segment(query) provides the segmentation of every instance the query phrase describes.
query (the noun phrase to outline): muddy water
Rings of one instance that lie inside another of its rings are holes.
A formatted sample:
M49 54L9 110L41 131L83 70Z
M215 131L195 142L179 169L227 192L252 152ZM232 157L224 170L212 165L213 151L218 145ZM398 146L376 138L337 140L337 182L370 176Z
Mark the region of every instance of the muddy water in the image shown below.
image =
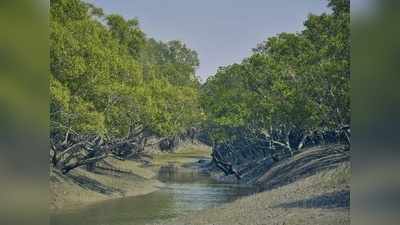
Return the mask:
M215 182L206 175L195 171L186 169L182 170L172 166L161 167L159 174L159 179L166 184L161 190L146 195L106 201L88 206L80 209L66 211L51 215L50 221L52 225L139 225L156 222L160 222L166 219L171 218L199 210L217 206L234 200L242 196L248 195L255 192L254 188L228 184L224 184Z

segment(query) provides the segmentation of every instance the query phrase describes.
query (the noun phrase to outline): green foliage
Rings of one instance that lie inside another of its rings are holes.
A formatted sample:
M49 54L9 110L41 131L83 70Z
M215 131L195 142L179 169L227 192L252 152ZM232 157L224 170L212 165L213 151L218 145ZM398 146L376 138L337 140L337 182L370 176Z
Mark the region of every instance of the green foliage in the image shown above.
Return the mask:
M81 20L86 19L88 15L87 13L88 9L88 5L83 2L79 1L59 0L51 0L50 3L51 10L50 11L51 21L55 21L63 23L68 22L66 21Z
M333 8L334 14L310 15L305 24L306 29L302 32L294 34L283 33L269 39L255 48L253 54L241 63L226 67L219 70L216 75L208 79L201 91L201 101L207 116L206 126L215 142L225 142L235 135L231 131L237 129L257 130L283 142L284 134L298 137L296 143L288 141L288 147L296 147L300 139L312 132L321 132L329 130L337 130L350 123L350 42L349 19L349 0L331 0L329 6Z
M50 43L51 74L50 78L51 112L51 135L64 135L68 130L83 135L101 136L109 139L125 137L131 130L141 127L153 134L163 136L173 136L185 131L199 121L200 111L198 100L198 91L199 83L194 75L198 62L197 53L189 49L182 43L178 41L163 43L148 39L139 26L139 21L135 19L127 20L118 15L104 15L102 10L79 0L51 0Z
M107 23L110 31L114 38L116 38L122 46L124 46L129 52L129 53L137 59L140 55L143 50L145 42L145 35L139 28L139 22L137 19L125 20L122 16L113 14L106 17Z
M167 79L172 84L179 86L189 86L198 87L199 83L195 75L195 70L199 65L198 55L195 51L188 49L181 41L171 41L166 43L158 42L153 39L150 39L146 44L146 51L142 55L142 61L146 66L144 75L145 79Z
M155 79L141 89L143 98L139 101L143 104L144 111L143 112L143 119L148 127L155 133L161 136L173 136L183 132L189 127L194 126L197 121L199 121L200 109L197 101L197 90L190 87L182 87L178 88L165 80Z
M202 122L215 144L236 138L239 131L250 131L258 136L264 134L282 143L285 136L294 136L297 141L286 140L289 149L309 133L330 130L336 130L350 123L350 25L349 0L331 0L328 5L333 9L333 14L310 15L304 23L306 29L298 34L282 33L258 45L251 56L241 63L221 68L215 76L209 78L205 84L201 86L194 73L199 64L197 53L180 41L160 42L147 37L141 29L137 19L126 20L119 15L105 15L101 9L79 0L51 0L50 43L51 74L50 78L51 135L62 136L69 132L103 137L107 139L116 139L132 135L133 131L145 130L152 134L167 137L175 136Z

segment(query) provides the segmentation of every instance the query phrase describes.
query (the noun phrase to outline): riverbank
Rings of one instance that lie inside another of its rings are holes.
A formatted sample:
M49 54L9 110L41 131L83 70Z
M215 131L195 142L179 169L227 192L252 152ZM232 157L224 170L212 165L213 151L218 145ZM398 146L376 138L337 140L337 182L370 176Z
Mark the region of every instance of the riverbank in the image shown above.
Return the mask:
M252 225L267 225L284 224L289 225L308 224L321 225L350 224L350 180L351 176L350 165L350 152L338 144L329 146L320 146L308 149L290 159L283 161L264 171L257 168L252 175L254 177L245 181L254 184L264 191L215 208L206 209L196 213L183 216L167 221L162 225L229 225L233 224Z
M339 164L350 160L350 152L347 146L339 144L332 144L328 145L322 145L304 149L293 156L277 162L273 162L271 158L267 158L243 163L244 166L239 165L236 169L241 168L241 179L239 180L232 174L227 176L217 167L213 164L210 164L205 168L215 180L221 182L249 184L252 185L257 185L263 190L275 188L312 175L324 170L337 167Z
M208 209L189 215L176 218L161 224L166 225L222 225L273 225L277 224L294 225L306 224L321 225L350 224L350 212L349 208L350 200L350 168L349 163L343 163L336 168L321 172L317 174L282 187L243 198L231 203L227 203L221 207Z
M181 167L188 163L192 163L200 159L209 157L211 149L207 146L187 143L178 148L175 152L170 153L152 152L146 161L136 160L138 161L130 160L121 161L116 159L110 158L99 164L96 169L90 172L83 168L78 168L72 171L67 175L62 175L58 170L51 169L50 174L50 210L54 211L78 208L89 204L112 199L143 195L152 193L165 185L156 178L161 167L171 165Z
M119 161L115 159L108 159L102 164L100 168L96 168L92 173L82 168L78 168L72 171L68 175L64 175L53 169L50 173L50 210L70 209L83 206L88 204L111 199L148 194L159 189L163 184L155 179L156 174L150 169L143 168L140 163L128 160L124 161Z
M211 154L212 150L211 147L203 144L184 143L175 151L171 153L167 152L155 152L151 155L152 157L151 163L152 167L157 168L167 165L173 165L179 167L184 167L190 164L196 163L200 160L211 160Z

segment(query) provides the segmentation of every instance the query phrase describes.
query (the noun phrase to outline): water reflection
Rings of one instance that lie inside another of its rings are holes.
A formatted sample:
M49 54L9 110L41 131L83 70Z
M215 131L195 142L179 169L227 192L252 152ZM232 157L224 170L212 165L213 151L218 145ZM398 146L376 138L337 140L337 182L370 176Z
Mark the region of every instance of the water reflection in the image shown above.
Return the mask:
M195 171L185 169L181 170L173 166L162 167L159 171L159 179L167 184L159 191L147 195L107 201L92 205L79 210L67 211L51 215L51 225L122 225L133 224L138 225L156 221L161 221L173 217L195 211L216 206L236 199L241 196L254 193L254 189L247 187L242 187L235 185L223 184L217 183L209 178L206 174L199 173Z
M184 168L178 167L173 164L162 166L161 166L158 172L158 179L163 182L166 183L216 183L215 181L211 180L207 174L203 173L198 170L189 168Z

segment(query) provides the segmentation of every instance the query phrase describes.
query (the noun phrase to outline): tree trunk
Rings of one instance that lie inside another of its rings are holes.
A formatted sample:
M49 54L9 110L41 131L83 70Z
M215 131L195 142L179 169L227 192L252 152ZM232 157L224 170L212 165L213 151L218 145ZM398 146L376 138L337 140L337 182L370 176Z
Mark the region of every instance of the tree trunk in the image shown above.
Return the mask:
M307 138L311 136L313 132L309 132L305 134L304 134L301 140L298 145L296 150L298 151L299 150L302 148L303 148L304 145L307 139Z
M293 156L293 151L290 144L290 135L291 131L289 130L286 134L285 140L287 149L289 152L291 156L292 158Z
M224 173L226 175L234 174L235 176L238 180L241 179L240 173L236 170L233 167L231 163L225 162L223 161L221 156L219 152L216 150L214 150L212 156L213 160L216 164L217 167L221 169Z
M62 173L65 174L69 173L71 170L81 166L86 165L92 163L94 163L103 159L107 157L108 155L106 154L104 154L93 158L89 158L81 160L78 161L70 165L66 166L62 168Z
M350 126L346 125L342 127L342 129L345 135L347 143L349 146L351 143Z
M57 151L55 146L53 144L51 148L51 149L53 153L53 155L51 161L53 166L56 167L58 162Z

